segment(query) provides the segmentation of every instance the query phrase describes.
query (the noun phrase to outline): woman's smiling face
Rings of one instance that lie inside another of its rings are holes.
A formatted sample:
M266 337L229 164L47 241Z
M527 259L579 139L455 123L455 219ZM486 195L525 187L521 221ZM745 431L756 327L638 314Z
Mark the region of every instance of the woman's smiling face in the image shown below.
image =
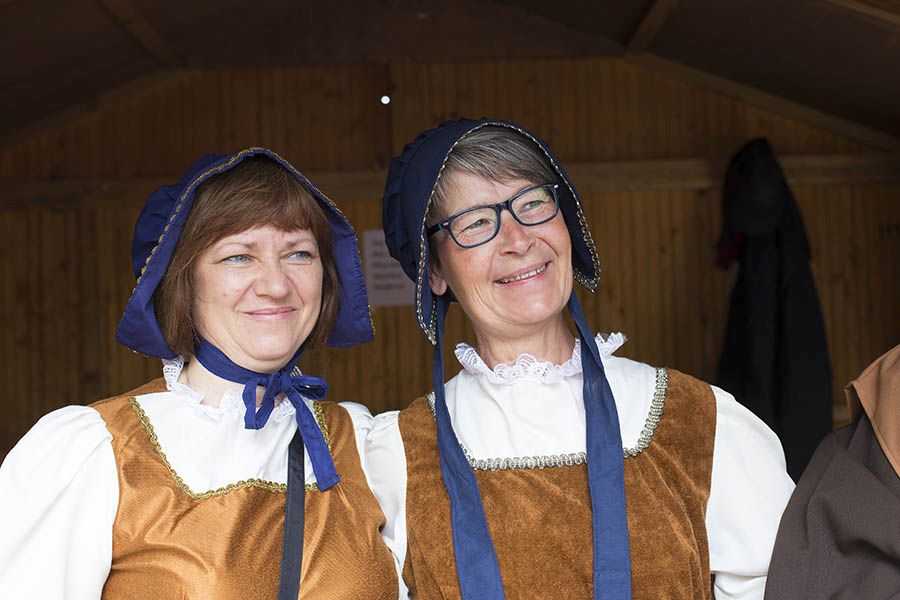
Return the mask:
M236 364L260 372L272 372L286 365L309 335L319 317L322 299L323 268L316 239L310 230L284 231L271 226L259 226L221 239L199 255L194 266L195 296L193 304L193 315L198 333L222 351Z
M500 229L496 237L481 246L466 249L457 245L445 230L435 234L434 247L438 256L430 267L430 282L432 290L439 295L450 288L479 335L506 338L528 334L562 318L562 312L572 292L571 240L561 213L546 223L532 226L518 224L508 211L502 211ZM538 182L516 179L499 183L469 173L456 172L443 175L450 178L442 213L450 216L470 207L495 204L514 196L517 192Z

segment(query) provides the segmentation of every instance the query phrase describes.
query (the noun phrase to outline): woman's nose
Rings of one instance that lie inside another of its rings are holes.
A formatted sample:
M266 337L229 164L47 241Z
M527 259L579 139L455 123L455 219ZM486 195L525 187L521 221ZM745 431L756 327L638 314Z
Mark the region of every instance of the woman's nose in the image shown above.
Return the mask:
M283 297L289 292L289 283L288 278L283 266L277 261L273 263L263 263L254 284L254 290L258 296Z
M529 227L524 226L517 221L508 211L502 211L500 218L500 229L497 236L500 243L500 247L502 252L524 253L532 246L534 239Z

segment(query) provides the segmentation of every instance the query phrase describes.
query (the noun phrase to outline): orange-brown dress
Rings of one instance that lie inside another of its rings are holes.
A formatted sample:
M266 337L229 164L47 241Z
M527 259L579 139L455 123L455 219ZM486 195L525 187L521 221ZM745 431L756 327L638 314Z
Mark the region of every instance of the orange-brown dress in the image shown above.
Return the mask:
M631 550L633 596L635 600L700 600L712 597L705 513L709 494L716 420L716 402L708 384L670 370L663 415L646 449L625 460L625 480ZM575 600L592 598L592 523L585 465L475 471L508 599L562 598ZM419 399L399 415L399 427L406 455L408 479L406 501L408 540L404 577L418 600L456 599L460 597L455 569L448 502L441 478L433 415L426 399Z
M241 481L217 490L194 494L173 470L158 444L153 428L134 396L166 389L160 379L129 394L93 404L111 432L121 494L113 531L112 566L101 597L105 600L181 599L198 600L271 600L277 596L285 498L285 485L258 480ZM308 485L305 500L305 529L300 598L313 600L396 599L398 588L393 560L379 533L385 519L360 467L351 418L343 408L331 402L318 402L315 411L332 452L341 481L325 493Z

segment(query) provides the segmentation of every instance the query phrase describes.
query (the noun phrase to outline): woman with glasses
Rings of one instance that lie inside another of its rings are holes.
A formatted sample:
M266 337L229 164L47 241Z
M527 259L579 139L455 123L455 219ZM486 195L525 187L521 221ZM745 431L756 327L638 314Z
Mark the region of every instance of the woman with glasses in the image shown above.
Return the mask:
M599 261L578 194L548 147L529 132L509 122L460 120L423 133L390 166L384 201L384 226L388 248L416 285L416 313L419 325L434 345L433 391L404 410L378 416L366 443L370 480L388 519L383 534L402 564L404 581L415 599L455 598L493 600L502 598L643 599L761 598L778 521L793 487L777 437L727 393L671 369L657 368L613 355L625 341L623 334L594 335L573 291L575 280L593 292L599 284ZM443 322L450 302L456 300L473 328L474 340L455 349L462 371L445 383L442 359Z

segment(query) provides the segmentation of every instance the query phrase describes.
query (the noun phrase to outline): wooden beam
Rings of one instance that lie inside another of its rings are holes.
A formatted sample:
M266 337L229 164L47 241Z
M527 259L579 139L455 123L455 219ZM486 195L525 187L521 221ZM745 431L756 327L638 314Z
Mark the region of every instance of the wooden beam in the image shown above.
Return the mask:
M727 159L716 161L689 158L668 160L610 162L586 164L574 164L567 168L576 186L586 190L610 192L668 190L701 190L715 188L721 185L727 166ZM778 158L790 185L802 185L900 183L900 154L875 154L871 155L789 155Z
M121 28L152 56L161 66L168 67L180 65L182 61L178 54L162 37L158 32L144 17L131 0L98 0L100 4L117 24Z
M859 0L825 0L831 4L853 12L879 24L888 26L893 30L900 30L900 7L897 12L889 11Z
M45 131L61 127L84 115L90 114L97 110L100 105L113 99L124 99L136 96L163 85L173 84L179 81L179 73L184 72L177 69L173 71L158 70L147 74L141 75L134 79L77 104L65 108L46 117L35 120L4 134L0 135L0 150L11 147Z
M669 190L704 190L720 187L727 165L727 160L717 162L693 157L667 160L621 161L570 164L567 169L574 183L584 192L615 192ZM42 206L57 210L65 210L85 203L134 202L139 205L152 190L179 180L178 174L168 176L114 179L74 178L64 179L30 180L8 177L0 178L0 212ZM787 155L778 159L791 185L843 185L885 183L900 183L900 154L872 154L868 155ZM323 192L340 204L359 201L374 202L379 200L386 173L378 169L347 172L313 172L308 176Z
M638 54L648 50L658 34L662 29L678 4L678 0L655 0L648 9L644 15L634 33L626 44L626 53Z
M723 78L682 64L647 53L639 55L628 55L624 59L637 65L684 80L690 81L717 92L796 120L805 122L875 148L888 151L900 151L900 139L882 131L859 124L762 91L751 86Z

